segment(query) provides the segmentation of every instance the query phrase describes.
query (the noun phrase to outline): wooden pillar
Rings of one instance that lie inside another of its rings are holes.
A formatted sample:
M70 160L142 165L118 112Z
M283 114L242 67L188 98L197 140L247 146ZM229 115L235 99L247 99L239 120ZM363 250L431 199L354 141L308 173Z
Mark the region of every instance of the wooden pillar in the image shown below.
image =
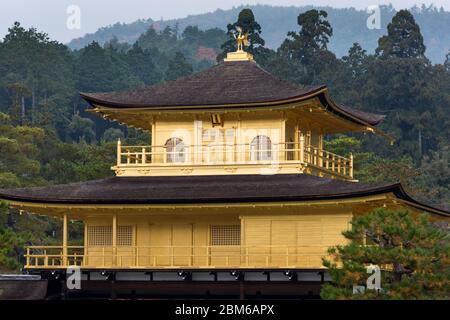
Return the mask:
M349 174L352 179L353 177L353 155L354 154L350 153L350 166L349 170L350 170Z
M240 114L238 114L237 127L236 134L236 138L235 153L237 154L236 159L237 162L246 162L246 157L245 148L242 131L242 123Z
M83 252L84 250L83 257L83 261L82 259L83 265L83 266L88 265L89 265L88 256L88 228L87 223L88 222L84 221L84 245Z
M68 248L67 249L68 243L68 220L67 213L64 213L63 216L63 266L67 266L67 262Z
M163 160L159 158L160 156L161 155L157 154L158 151L156 147L156 122L154 117L152 117L151 126L151 142L150 140L151 146L150 148L151 152L151 161L152 165L154 163L160 162Z
M299 145L299 160L300 162L304 162L305 160L304 156L305 142L304 136L301 132L300 134Z
M196 118L194 121L193 130L194 130L192 148L191 146L192 152L192 160L194 164L202 163L203 159L202 136L202 130L203 126L202 121Z
M117 165L119 166L121 163L121 151L122 153L121 146L121 142L120 137L117 142Z
M116 265L117 263L117 214L113 214L112 225L112 251L113 255L112 260L113 265Z
M323 156L323 133L320 133L319 136L319 157L318 161L319 161L318 165L321 167L325 166L324 165Z
M295 150L294 155L293 161L294 160L299 160L299 136L300 132L299 131L299 127L298 122L297 122L294 128L294 144L293 149Z
M287 148L288 150L286 143L286 118L284 112L282 113L281 122L280 134L278 146L279 147L278 152L278 157L277 161L286 161L287 159Z

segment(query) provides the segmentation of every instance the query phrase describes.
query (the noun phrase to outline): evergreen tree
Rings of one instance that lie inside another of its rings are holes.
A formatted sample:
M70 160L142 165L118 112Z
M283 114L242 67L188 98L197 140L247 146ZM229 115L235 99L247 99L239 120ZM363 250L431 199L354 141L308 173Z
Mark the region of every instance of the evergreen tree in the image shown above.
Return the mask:
M358 43L354 43L352 47L350 48L347 56L342 57L342 60L345 66L350 73L351 79L358 81L366 75L367 71L367 57L368 59L367 53Z
M337 60L334 54L327 50L327 45L332 34L333 30L330 24L326 19L328 15L325 11L310 10L299 15L297 20L300 30L298 33L291 31L278 50L278 54L285 60L297 60L303 66L305 77L301 82L304 84L330 83L336 74Z
M391 24L390 22L387 28L388 34L380 38L378 42L378 48L375 50L377 55L384 58L392 57L401 58L424 58L425 51L426 49L419 25L415 21L413 15L407 10L400 10L393 18Z
M447 72L450 72L450 49L446 55L444 63L444 66Z
M420 186L422 192L417 196L425 202L432 203L443 206L448 206L450 202L450 146L446 143L440 143L438 146L436 151L432 151L430 155L425 155L422 159L416 184Z
M152 59L152 52L149 50L143 50L136 42L133 46L127 53L126 58L131 71L140 78L141 81L147 85L154 84L161 81L162 75L157 71Z
M192 65L188 63L185 57L181 52L177 52L174 57L174 58L169 61L165 79L168 80L174 80L178 78L192 74L193 70Z
M77 114L73 116L71 121L68 127L68 133L71 139L74 141L80 142L83 141L91 143L95 141L94 123L91 119L83 118Z
M17 187L26 184L33 185L42 184L43 180L40 175L41 164L40 161L40 151L43 147L43 141L46 133L41 128L25 126L17 126L12 124L8 115L0 112L0 188Z
M67 116L70 103L75 92L73 78L73 56L67 47L55 41L50 40L47 34L40 32L33 28L26 30L17 21L9 30L4 40L0 45L0 111L4 112L10 109L11 121L15 124L35 124L43 112L42 108L45 102L51 107L51 112L50 124L56 127L58 122L57 118Z
M228 52L233 52L237 50L237 46L235 36L238 34L237 27L241 27L243 34L248 33L249 46L244 50L254 55L257 62L258 60L258 56L266 53L266 49L264 48L265 42L261 35L262 30L260 24L256 21L252 9L242 9L238 16L238 19L235 23L227 25L227 31L228 39L221 47L222 53L217 56L217 61L220 62L225 58Z
M331 284L325 284L321 292L321 297L325 299L448 299L450 290L450 234L448 229L437 226L430 221L429 215L425 214L418 216L405 210L396 211L380 208L369 214L353 217L351 230L343 232L344 237L349 240L348 244L335 247L329 249L330 258L324 260L324 266L328 268L332 280ZM365 285L368 277L366 266L375 265L381 268L381 290L367 290L362 294L353 294L353 285Z
M328 15L326 11L310 10L299 15L297 20L300 30L298 33L292 31L287 34L289 38L284 41L280 47L280 51L283 55L294 59L298 59L301 63L308 64L312 63L315 55L321 51L326 50L329 39L333 35L333 30L330 24L326 19Z

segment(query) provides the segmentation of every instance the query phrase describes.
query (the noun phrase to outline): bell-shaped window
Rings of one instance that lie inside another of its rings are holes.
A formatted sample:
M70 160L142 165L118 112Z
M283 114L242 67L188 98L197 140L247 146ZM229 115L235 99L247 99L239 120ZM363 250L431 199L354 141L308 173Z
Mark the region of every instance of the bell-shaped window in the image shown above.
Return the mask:
M269 137L264 135L257 135L252 141L250 145L251 159L252 161L265 160L272 160L272 145L271 141Z
M166 156L167 154L166 160L168 163L185 162L185 146L183 140L179 138L171 138L166 141L165 145L166 151Z

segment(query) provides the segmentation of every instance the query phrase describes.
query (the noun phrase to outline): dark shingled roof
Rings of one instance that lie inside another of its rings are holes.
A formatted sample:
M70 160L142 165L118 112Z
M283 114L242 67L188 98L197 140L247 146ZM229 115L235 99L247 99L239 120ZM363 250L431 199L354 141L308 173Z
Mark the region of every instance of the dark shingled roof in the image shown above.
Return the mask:
M306 174L282 174L278 175L235 175L201 176L140 177L114 177L100 180L44 187L0 190L0 199L25 202L103 204L166 204L189 203L225 203L298 201L315 200L340 199L388 193L392 192L401 199L448 214L448 212L421 204L410 197L403 189L400 184L370 185L333 179L328 179Z
M237 62L225 62L198 73L172 81L128 91L122 91L102 93L81 93L82 97L91 104L99 104L106 107L123 108L159 108L205 106L231 105L262 104L278 105L287 100L300 100L304 97L312 95L323 95L323 89L327 89L325 85L311 86L303 86L282 80L274 76L260 67L256 63L248 61L239 61ZM376 125L383 119L382 115L367 113L343 106L340 107L331 102L330 107L339 114L343 113L371 125Z

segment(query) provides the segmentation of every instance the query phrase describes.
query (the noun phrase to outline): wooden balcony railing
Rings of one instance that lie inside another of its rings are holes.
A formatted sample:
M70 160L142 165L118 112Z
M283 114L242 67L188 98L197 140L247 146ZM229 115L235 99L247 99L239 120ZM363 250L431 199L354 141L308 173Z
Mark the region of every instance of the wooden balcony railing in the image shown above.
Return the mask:
M305 163L318 168L323 171L342 176L346 178L353 179L353 155L347 158L310 145L304 145L303 142L297 143L290 142L282 143L272 143L266 146L259 146L258 148L250 144L219 144L197 145L157 146L122 146L119 139L117 147L117 168L155 166L164 166L215 165L266 164L273 165L279 163Z
M79 266L83 268L109 268L132 269L197 268L257 268L261 267L268 268L322 268L322 257L327 256L327 247L321 246L241 246L160 246L104 247L67 247L66 252L62 246L34 246L26 248L26 268L52 269L65 268L72 266Z

